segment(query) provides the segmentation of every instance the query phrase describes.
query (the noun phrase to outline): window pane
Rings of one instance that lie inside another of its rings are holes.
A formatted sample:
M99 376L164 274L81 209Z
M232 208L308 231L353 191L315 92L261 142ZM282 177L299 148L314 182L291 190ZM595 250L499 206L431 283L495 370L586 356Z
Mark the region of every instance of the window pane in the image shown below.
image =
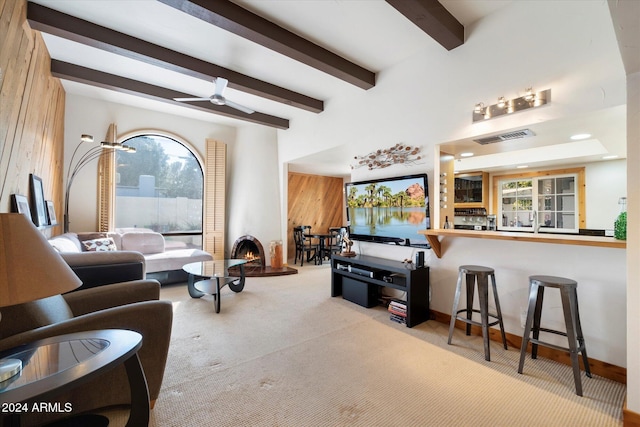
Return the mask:
M124 144L136 148L136 153L117 152L116 159L117 164L116 177L116 228L129 227L148 228L161 233L178 232L202 232L202 222L203 173L199 163L191 151L174 139L157 135L142 135L125 140Z

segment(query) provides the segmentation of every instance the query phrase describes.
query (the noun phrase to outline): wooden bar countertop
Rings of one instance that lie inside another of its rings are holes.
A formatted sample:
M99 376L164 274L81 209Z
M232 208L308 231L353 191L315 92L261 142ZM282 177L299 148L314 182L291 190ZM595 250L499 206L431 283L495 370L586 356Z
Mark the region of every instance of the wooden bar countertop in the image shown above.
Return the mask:
M455 229L426 229L418 232L425 235L432 249L438 258L442 258L442 248L438 236L447 237L456 237L479 238L498 240L504 240L573 245L605 247L626 249L626 241L622 240L618 240L612 237L581 235L575 235L544 233L518 232L482 231Z

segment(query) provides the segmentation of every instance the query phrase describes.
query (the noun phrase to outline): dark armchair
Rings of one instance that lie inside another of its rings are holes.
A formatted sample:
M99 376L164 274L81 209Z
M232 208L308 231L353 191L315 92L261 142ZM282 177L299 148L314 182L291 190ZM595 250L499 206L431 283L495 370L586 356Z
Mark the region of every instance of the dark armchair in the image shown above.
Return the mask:
M159 300L160 284L154 280L139 280L92 288L46 298L27 303L1 308L2 320L0 324L0 351L48 337L69 333L101 329L125 329L139 332L143 337L143 344L138 354L147 380L152 408L160 392L170 340L173 313L171 302ZM107 374L73 389L59 398L72 404L74 414L103 407L130 403L129 386L124 367L120 366ZM38 419L37 423L54 419Z

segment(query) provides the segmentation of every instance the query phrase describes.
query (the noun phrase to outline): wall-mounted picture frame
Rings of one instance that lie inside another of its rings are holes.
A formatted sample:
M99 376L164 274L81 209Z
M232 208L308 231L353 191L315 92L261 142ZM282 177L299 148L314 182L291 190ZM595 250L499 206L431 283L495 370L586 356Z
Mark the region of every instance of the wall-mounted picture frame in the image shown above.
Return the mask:
M43 227L48 225L48 220L46 207L42 179L33 174L30 174L30 185L31 207L32 220L37 227Z
M46 200L46 204L48 217L48 225L53 226L57 225L58 224L56 215L55 210L54 202L50 200Z
M31 220L32 218L28 199L26 196L18 194L11 194L11 211L15 213L20 213L24 215Z

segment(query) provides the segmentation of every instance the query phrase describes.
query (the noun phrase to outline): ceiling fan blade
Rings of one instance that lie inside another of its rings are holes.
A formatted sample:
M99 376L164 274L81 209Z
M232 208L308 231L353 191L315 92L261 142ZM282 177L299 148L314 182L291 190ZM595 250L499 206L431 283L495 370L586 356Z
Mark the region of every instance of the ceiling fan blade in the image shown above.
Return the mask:
M173 98L174 101L182 102L195 101L210 101L210 98Z
M228 84L228 80L221 77L217 77L215 81L215 91L214 95L216 95L223 96L223 92L224 92Z
M243 112L247 114L251 114L255 112L255 111L249 108L233 102L228 100L225 100L225 105Z

